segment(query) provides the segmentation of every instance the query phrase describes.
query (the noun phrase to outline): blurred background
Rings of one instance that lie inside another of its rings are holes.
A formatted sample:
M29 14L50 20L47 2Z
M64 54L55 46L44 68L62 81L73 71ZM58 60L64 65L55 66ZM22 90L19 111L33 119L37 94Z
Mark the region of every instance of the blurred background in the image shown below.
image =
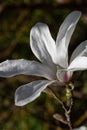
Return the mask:
M76 10L80 10L82 13L81 19L79 21L76 28L71 40L69 48L69 56L70 56L75 47L82 42L82 41L87 40L87 0L14 0L0 0L0 62L1 62L7 59L18 59L23 58L31 60L33 59L37 60L31 51L29 44L29 36L32 25L33 26L38 22L42 22L47 23L49 27L52 35L55 40L59 28L61 24L65 18L71 11ZM56 121L58 120L53 119L53 115L54 113L58 113L64 115L64 112L61 107L59 103L52 98L52 97L47 95L43 92L40 97L31 103L23 107L18 107L14 105L14 94L17 87L23 84L24 84L28 83L34 80L41 79L33 76L28 76L20 75L11 78L5 79L7 78L0 78L0 130L67 130L68 128L60 122ZM75 72L73 76L72 81L75 85L75 89L73 95L74 102L71 115L71 119L73 126L74 127L78 127L82 125L83 125L87 126L87 71L83 71L85 72ZM64 102L65 96L61 89L58 92Z

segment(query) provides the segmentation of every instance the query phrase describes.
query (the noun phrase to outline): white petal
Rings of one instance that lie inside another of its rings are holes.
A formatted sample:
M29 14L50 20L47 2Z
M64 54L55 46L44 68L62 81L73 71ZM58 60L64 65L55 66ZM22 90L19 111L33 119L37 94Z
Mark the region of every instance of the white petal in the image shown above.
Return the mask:
M38 59L42 62L49 65L50 66L52 66L53 65L51 56L54 55L55 51L54 52L55 48L55 43L52 37L51 36L49 29L47 25L43 23L38 23L31 29L30 36L30 45L33 52Z
M87 57L81 56L83 57L78 57L73 60L69 66L67 70L74 71L82 70L86 70L87 68Z
M60 69L62 70L58 70L56 75L57 75L58 80L62 83L66 83L69 82L70 78L71 79L73 72L65 70L66 69Z
M40 96L41 92L49 85L53 83L55 81L44 80L40 80L38 81L34 81L30 83L23 85L18 88L15 93L15 105L20 106L26 105L26 104L31 102L36 99L36 98Z
M79 45L77 47L72 54L70 61L70 62L75 58L79 56L87 56L87 40L85 41L84 41Z
M81 127L73 129L74 130L87 130L87 128L85 126L81 126Z
M57 73L53 71L48 67L47 66L35 61L32 61L21 59L17 60L7 60L1 63L0 64L0 76L3 77L10 77L21 74L29 75L33 75L40 76L44 77L48 79L54 79L56 74Z
M70 13L66 18L60 28L59 31L56 42L57 51L57 55L58 53L56 60L55 58L55 62L64 68L67 68L68 64L68 47L70 40L71 37L74 30L79 19L81 15L82 14L78 11L73 11L75 12Z

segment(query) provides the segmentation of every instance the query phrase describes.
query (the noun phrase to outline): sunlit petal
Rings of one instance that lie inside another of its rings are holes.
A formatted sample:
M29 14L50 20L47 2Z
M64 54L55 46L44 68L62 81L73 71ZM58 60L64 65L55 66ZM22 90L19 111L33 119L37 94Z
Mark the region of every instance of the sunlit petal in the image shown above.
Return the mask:
M74 30L79 19L81 15L81 12L77 11L74 11L68 15L61 26L59 30L59 31L56 42L57 51L57 55L58 53L56 60L55 58L55 62L64 68L67 68L68 64L68 47L70 40L71 37Z
M38 23L33 27L32 28L30 34L30 45L33 52L38 59L42 62L49 65L50 68L50 66L52 67L55 65L53 64L51 56L54 55L55 55L55 50L54 52L55 48L55 43L50 33L49 29L47 25L43 23Z
M7 60L1 63L0 64L0 76L3 77L10 77L21 74L30 75L40 76L44 77L48 79L54 79L56 74L54 73L56 72L54 72L47 66L35 61L32 61L21 59L17 60Z
M77 47L72 54L70 62L75 58L78 56L87 56L87 40L83 42L79 45Z
M23 85L18 88L15 93L15 105L20 106L26 105L26 104L31 102L36 99L36 98L40 96L41 92L49 85L53 83L55 81L44 80L40 80L38 81L34 81L30 83Z
M74 130L87 130L87 127L83 126L81 126L81 127L73 129Z
M83 70L87 69L87 57L81 56L83 57L78 57L74 59L71 63L68 68L68 70L73 71Z

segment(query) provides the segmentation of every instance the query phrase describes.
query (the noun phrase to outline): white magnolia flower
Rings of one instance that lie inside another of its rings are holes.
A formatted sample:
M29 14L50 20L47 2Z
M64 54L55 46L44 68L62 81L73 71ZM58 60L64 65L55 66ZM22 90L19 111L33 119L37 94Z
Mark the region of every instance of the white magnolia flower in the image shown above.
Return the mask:
M81 126L81 127L73 129L74 130L87 130L87 128L85 126Z
M56 43L53 39L50 33L49 29L47 25L43 23L38 23L31 29L30 36L30 46L32 50L35 55L40 61L40 62L35 61L31 61L22 59L14 60L7 60L1 63L0 64L0 76L3 77L10 77L21 74L40 76L41 76L47 79L45 80L33 81L33 82L23 85L18 88L15 93L15 104L19 106L22 106L32 101L38 97L41 93L48 85L56 83L58 85L63 84L69 81L74 71L83 70L87 69L87 41L82 42L75 50L72 55L70 61L68 65L68 47L70 40L70 39L78 21L81 15L81 12L77 11L74 11L68 15L62 24L59 30L56 41Z

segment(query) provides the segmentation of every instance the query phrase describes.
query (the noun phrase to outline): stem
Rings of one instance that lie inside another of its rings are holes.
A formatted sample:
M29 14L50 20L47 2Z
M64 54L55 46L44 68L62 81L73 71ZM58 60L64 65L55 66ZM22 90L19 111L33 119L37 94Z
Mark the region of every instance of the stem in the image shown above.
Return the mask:
M72 126L70 118L71 108L68 109L70 110L66 110L65 114L67 122L67 124L69 128L69 130L72 130Z
M72 107L73 101L71 97L70 101L70 105L68 111L64 104L62 100L57 96L55 95L56 100L58 100L58 101L61 105L65 112L65 116L67 121L67 124L69 128L69 130L72 130L71 120L70 119L70 115Z
M72 130L71 120L70 119L70 115L73 103L72 95L72 91L74 88L73 84L68 84L70 85L66 85L66 95L67 101L68 111L66 108L66 111L65 115L67 120L67 124L70 130Z
M69 127L69 130L72 130L72 126L70 118L70 115L73 103L72 95L72 91L74 88L75 87L71 84L67 84L69 85L66 85L66 97L67 101L65 102L67 102L67 106L65 106L65 105L62 100L61 100L59 96L57 96L53 90L51 90L53 94L52 94L55 99L60 103L62 107L65 112L65 115L68 127ZM68 107L68 108L67 109L67 107Z

